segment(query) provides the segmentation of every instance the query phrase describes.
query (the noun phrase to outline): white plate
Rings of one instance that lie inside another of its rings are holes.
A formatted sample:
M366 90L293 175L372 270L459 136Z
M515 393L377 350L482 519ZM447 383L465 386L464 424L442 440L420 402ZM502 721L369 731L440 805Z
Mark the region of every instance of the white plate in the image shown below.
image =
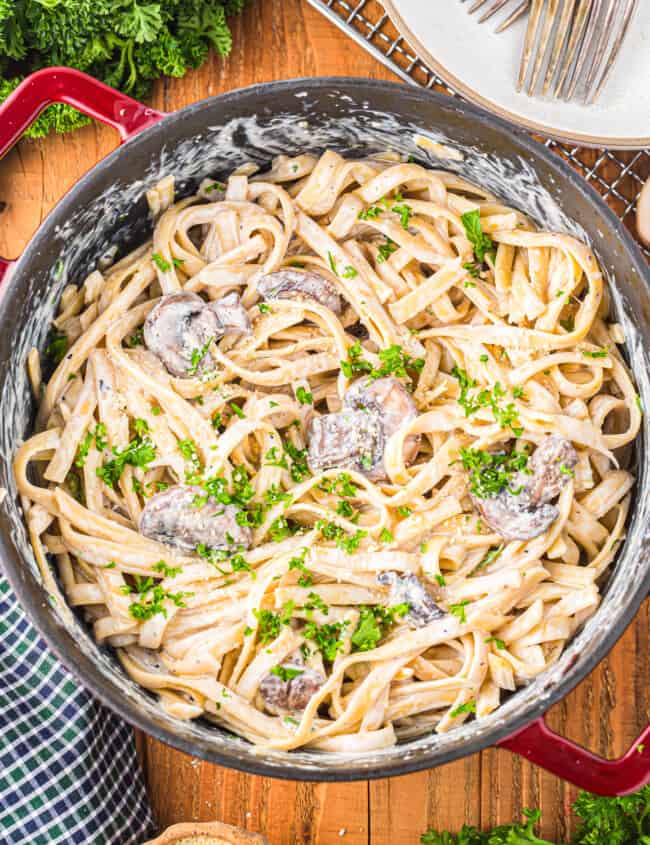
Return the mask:
M597 103L587 107L577 102L567 103L540 96L532 98L516 92L515 87L526 24L524 19L501 34L496 34L493 20L479 26L476 15L469 16L466 5L457 0L383 0L384 6L403 36L416 51L421 59L452 88L473 102L530 130L580 145L635 149L650 146L650 1L639 2L614 69Z

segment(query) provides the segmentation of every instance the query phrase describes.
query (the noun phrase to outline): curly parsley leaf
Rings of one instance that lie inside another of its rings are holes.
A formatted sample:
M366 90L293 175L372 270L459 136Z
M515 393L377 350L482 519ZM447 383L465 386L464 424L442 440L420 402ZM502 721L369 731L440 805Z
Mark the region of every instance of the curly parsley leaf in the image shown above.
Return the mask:
M479 263L483 263L486 257L489 256L494 259L496 252L496 246L489 235L485 234L482 229L481 219L479 209L462 214L461 219L467 237L473 247L476 258Z

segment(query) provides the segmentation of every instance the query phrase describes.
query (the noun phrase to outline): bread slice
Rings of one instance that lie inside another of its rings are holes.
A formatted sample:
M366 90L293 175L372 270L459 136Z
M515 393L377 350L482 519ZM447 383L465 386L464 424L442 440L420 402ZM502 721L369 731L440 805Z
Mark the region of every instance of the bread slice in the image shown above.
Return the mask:
M203 823L182 823L171 826L165 832L155 839L142 845L271 845L264 836L242 829L216 821Z

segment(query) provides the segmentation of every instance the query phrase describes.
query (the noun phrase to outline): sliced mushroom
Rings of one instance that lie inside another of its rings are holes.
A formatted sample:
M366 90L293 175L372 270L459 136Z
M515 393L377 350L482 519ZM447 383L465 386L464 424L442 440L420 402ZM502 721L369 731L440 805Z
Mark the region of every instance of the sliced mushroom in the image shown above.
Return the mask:
M200 543L211 549L235 550L249 547L252 541L250 529L237 523L238 509L232 505L224 505L211 498L203 502L205 494L202 488L196 486L176 485L150 498L141 514L139 528L141 534L164 544L187 551L193 551Z
M305 666L304 659L298 650L286 659L281 665L281 669L290 670L301 673L289 679L285 680L271 672L265 675L260 682L259 691L267 710L271 713L276 714L288 711L303 711L311 698L326 681L325 677L320 672Z
M340 314L342 309L340 296L336 288L330 280L315 272L287 269L283 269L264 276L258 281L257 290L261 297L266 300L281 299L311 299L328 308L336 314Z
M364 377L353 383L344 397L344 407L357 411L364 411L378 417L382 425L383 436L386 442L401 427L417 418L418 412L415 401L400 381L392 377L386 377L371 381ZM417 454L421 439L419 435L411 435L404 441L404 456L406 464L411 462ZM366 474L373 480L386 479L382 450L381 458L375 462Z
M342 411L342 412L313 417L309 423L307 431L309 468L314 474L326 469L338 467L345 468L353 468L360 472L365 472L382 461L385 441L380 420L376 414L362 411Z
M185 377L205 371L211 358L206 347L210 340L220 338L225 332L216 310L210 308L204 300L196 294L188 292L177 292L163 297L147 316L144 326L144 338L147 348L157 356L172 375L180 377ZM192 361L193 354L205 348L205 352L199 362Z
M526 497L520 496L514 496L505 490L493 497L482 499L473 496L472 501L482 518L491 529L506 540L527 540L532 539L544 533L559 516L559 510L555 505L545 504L527 507L522 504Z
M428 624L444 616L445 612L434 601L425 584L414 574L401 575L394 571L385 571L377 575L377 580L381 585L390 587L389 606L408 604L410 609L403 619L410 625L417 628Z
M234 291L215 301L210 303L206 306L215 312L225 331L238 332L244 334L249 334L251 331L251 324L246 310L241 303L239 294Z
M529 460L528 467L532 475L517 474L530 498L531 503L535 505L548 503L558 497L573 469L578 462L578 455L570 441L558 435L548 435L539 445Z
M527 472L519 472L508 486L492 497L480 498L472 494L472 502L488 526L506 540L529 540L543 534L559 516L559 509L550 502L558 496L571 474L571 470L578 463L578 455L569 440L557 435L550 435L542 441L528 462ZM511 490L518 491L514 495Z

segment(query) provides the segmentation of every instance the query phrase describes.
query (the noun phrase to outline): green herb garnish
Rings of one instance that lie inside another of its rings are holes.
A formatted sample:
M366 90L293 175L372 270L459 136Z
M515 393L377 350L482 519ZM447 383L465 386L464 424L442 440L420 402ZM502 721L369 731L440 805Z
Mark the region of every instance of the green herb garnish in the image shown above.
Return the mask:
M161 254L156 252L152 254L152 260L161 271L166 272L171 270L172 264L165 259Z
M284 682L288 682L304 673L303 669L287 667L280 665L276 665L271 668L270 673L275 676L280 678Z
M494 260L496 253L496 246L489 235L485 234L482 229L480 212L477 208L476 210L464 213L461 217L461 221L465 230L466 235L473 247L476 258L478 262L483 263L486 257L489 256Z
M513 477L517 472L527 472L528 452L512 452L508 454L496 453L470 448L461 448L460 453L463 468L470 473L470 490L477 498L490 498L496 496L504 489L508 488Z
M296 391L296 397L300 405L313 405L313 394L307 391L304 387L300 386Z
M476 701L470 701L466 703L461 705L460 705L452 710L449 714L451 718L455 718L462 714L470 714L476 712Z
M384 263L398 248L398 244L391 239L387 237L384 243L379 246L377 259L377 263Z
M55 328L50 331L48 339L48 344L45 349L45 353L51 360L54 365L58 365L63 359L68 351L69 345L67 334Z
M154 460L156 452L154 445L148 436L149 427L145 420L137 418L134 422L135 436L124 450L119 450L113 446L112 452L115 457L96 469L96 473L109 487L114 487L121 476L126 465L144 468Z

